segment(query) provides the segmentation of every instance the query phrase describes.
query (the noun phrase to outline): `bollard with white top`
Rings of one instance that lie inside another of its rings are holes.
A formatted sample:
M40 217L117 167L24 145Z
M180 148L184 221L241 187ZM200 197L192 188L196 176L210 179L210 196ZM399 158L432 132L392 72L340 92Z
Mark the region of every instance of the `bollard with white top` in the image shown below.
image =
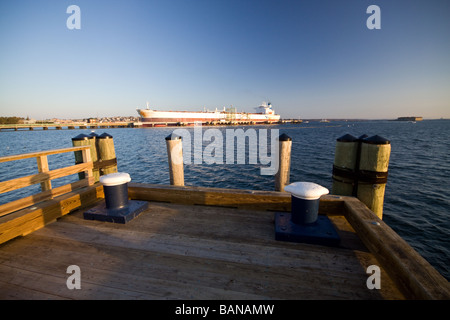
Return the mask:
M128 205L128 184L131 180L130 174L126 173L113 173L100 177L100 182L103 186L105 197L105 204L107 209L114 210L120 210Z
M340 239L332 223L326 215L318 216L320 199L321 196L329 193L328 189L315 183L309 182L294 182L283 189L291 194L291 212L275 212L275 236L276 240L336 246L340 243Z
M134 218L148 207L148 202L144 201L128 200L128 184L131 180L130 174L117 172L106 175L100 177L100 182L103 186L105 201L97 206L84 212L84 219L105 221L119 223L126 223Z

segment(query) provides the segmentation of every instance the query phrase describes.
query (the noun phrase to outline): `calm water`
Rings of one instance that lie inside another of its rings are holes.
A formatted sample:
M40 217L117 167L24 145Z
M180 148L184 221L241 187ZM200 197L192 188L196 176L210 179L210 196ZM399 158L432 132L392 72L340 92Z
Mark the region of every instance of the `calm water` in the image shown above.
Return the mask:
M312 122L308 124L271 126L270 127L254 126L256 130L265 128L278 130L292 137L291 181L312 181L331 189L332 184L331 175L336 138L348 133L356 137L366 134L370 136L377 134L390 140L392 148L389 169L389 176L386 190L383 220L389 225L435 267L442 274L449 280L450 247L448 215L450 211L450 121L442 120L430 120L416 123L389 121L337 122L325 123ZM169 184L167 157L164 138L172 132L174 128L161 128L133 129L99 129L95 133L109 132L114 138L119 170L130 174L133 182ZM247 164L221 165L191 164L185 166L185 181L186 185L264 190L274 190L274 176L260 176L260 164L253 165ZM81 133L89 134L91 130L50 130L46 131L34 131L0 132L0 156L59 148L72 147L71 138ZM37 167L35 159L31 159L0 164L0 181L36 173ZM75 162L73 154L49 155L50 170ZM39 191L39 186L34 186L1 195L0 202L3 203ZM55 187L77 179L76 175L52 182ZM242 128L246 130L253 127L225 127L218 130Z

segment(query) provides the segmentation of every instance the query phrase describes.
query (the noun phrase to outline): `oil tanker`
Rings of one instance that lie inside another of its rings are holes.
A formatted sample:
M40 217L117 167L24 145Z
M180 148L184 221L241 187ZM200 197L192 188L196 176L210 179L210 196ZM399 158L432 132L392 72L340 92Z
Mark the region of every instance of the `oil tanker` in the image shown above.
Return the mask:
M197 123L208 124L220 124L237 123L257 124L278 122L280 119L280 115L275 114L275 113L270 102L268 103L264 102L256 108L256 112L252 113L238 112L233 107L227 108L224 107L223 110L207 111L163 111L153 110L149 108L148 103L146 109L137 109L143 127L193 125Z

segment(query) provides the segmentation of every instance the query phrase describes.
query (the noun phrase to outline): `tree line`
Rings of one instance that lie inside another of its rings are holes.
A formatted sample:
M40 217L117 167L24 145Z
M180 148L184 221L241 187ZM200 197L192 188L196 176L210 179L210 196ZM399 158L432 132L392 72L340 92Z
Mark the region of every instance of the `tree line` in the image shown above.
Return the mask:
M0 117L0 124L15 124L19 123L20 120L23 120L23 118L17 117Z

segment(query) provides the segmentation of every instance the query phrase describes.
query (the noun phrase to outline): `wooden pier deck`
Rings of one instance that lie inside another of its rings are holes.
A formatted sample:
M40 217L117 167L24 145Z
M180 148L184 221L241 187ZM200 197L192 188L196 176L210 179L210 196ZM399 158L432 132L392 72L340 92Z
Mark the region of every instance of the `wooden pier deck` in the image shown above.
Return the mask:
M83 219L81 209L27 236L7 242L0 247L0 299L235 299L403 299L402 295L386 273L382 272L382 290L369 290L366 285L366 267L380 264L361 242L344 219L335 217L334 221L344 239L340 248L282 242L274 240L273 212L206 206L194 206L151 201L149 209L125 225ZM67 267L74 264L81 269L81 290L69 290L66 285Z
M149 209L127 224L117 224L83 219L82 212L102 200L102 186L96 185L74 192L3 217L3 222L0 226L0 235L5 237L11 230L40 229L22 237L15 238L0 245L0 299L401 299L428 295L432 298L448 298L448 282L423 260L410 258L421 257L415 252L394 252L404 245L385 236L392 231L382 222L378 227L370 224L359 226L357 221L368 221L363 211L362 219L352 218L355 214L359 200L348 197L325 196L321 202L320 213L329 215L341 236L339 248L314 245L274 241L274 212L262 209L289 210L290 198L279 192L248 191L187 187L129 184L130 198L150 201ZM368 276L366 270L369 265L381 266L381 289L368 290L366 283ZM69 276L66 272L69 265L79 265L81 272L81 289L68 290L66 283ZM354 227L367 229L367 239L375 235L369 230L381 228L377 236L384 236L373 244L369 250ZM402 268L418 268L425 264L417 273L406 273L393 277ZM408 290L398 284L410 278ZM59 217L57 221L40 228L45 222L49 222ZM369 219L377 219L369 209L365 214L372 214ZM353 201L356 206L346 206Z

